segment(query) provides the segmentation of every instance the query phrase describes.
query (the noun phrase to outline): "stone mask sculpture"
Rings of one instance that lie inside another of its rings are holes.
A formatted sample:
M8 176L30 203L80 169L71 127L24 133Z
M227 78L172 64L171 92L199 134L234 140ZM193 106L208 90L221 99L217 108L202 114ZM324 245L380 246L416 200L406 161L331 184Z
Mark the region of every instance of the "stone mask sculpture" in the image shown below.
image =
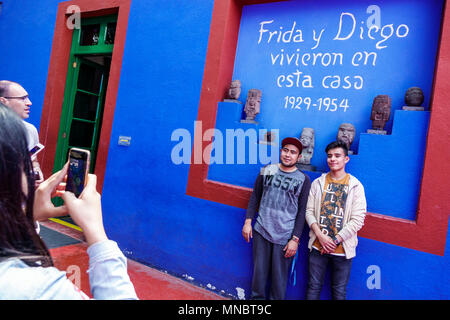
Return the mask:
M355 136L355 127L350 123L342 123L339 128L338 130L337 137L337 141L341 141L345 143L350 152L350 147L354 140Z
M300 164L308 165L311 163L311 159L313 155L315 142L315 132L313 128L303 128L300 138L300 140L303 146L302 155L302 156L299 161Z
M418 87L411 87L406 91L405 96L405 106L402 107L402 110L413 111L424 111L425 107L421 106L424 101L424 95L422 89Z
M374 130L383 131L386 123L389 120L391 111L391 98L387 95L377 95L373 101L372 109L371 113L372 127Z
M406 91L405 96L405 105L408 106L421 106L424 100L424 98L423 91L418 87L411 87Z
M228 98L232 100L238 100L240 96L241 90L241 84L240 80L233 80L228 91Z
M246 103L244 109L245 115L246 113L246 119L244 120L250 121L254 121L256 115L260 113L260 109L261 97L262 93L261 90L255 89L251 89L248 91Z

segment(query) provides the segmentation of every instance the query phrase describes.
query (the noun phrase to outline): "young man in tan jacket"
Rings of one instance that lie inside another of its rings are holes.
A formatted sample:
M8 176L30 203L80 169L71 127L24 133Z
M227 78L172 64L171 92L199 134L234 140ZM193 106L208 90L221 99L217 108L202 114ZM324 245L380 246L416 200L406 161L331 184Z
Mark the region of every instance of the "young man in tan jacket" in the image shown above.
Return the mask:
M331 279L332 299L346 299L346 290L350 274L352 259L356 255L355 250L358 242L357 233L363 226L366 212L366 201L363 187L359 180L345 171L345 166L349 160L347 144L340 142L332 142L326 147L327 161L330 171L313 181L310 191L306 211L305 218L310 228L308 247L310 251L309 256L309 275L306 300L319 299L327 266L331 264Z

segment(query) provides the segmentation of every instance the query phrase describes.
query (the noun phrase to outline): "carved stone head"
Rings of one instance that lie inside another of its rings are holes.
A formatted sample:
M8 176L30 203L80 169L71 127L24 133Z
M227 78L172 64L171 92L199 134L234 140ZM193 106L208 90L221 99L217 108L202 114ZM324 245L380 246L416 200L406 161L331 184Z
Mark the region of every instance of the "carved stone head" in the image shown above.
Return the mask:
M424 98L423 91L418 87L411 87L406 91L405 96L405 102L406 106L421 106L424 100Z
M386 123L389 119L391 111L391 98L387 95L378 95L374 98L373 102L371 114L372 128L376 130L383 130Z
M256 116L260 111L261 96L262 94L261 90L255 89L251 89L248 91L246 103L244 109L245 114L246 112L246 120L254 120Z
M337 137L337 141L341 141L345 143L346 144L348 149L350 149L350 147L354 140L355 136L355 127L350 123L342 123L339 128L338 130Z
M302 156L299 161L299 163L304 164L309 164L311 163L311 159L313 155L315 142L315 132L313 128L303 128L300 138L300 140L303 146L302 152Z
M238 100L241 92L241 84L240 80L233 80L231 83L228 93L229 98L231 99Z

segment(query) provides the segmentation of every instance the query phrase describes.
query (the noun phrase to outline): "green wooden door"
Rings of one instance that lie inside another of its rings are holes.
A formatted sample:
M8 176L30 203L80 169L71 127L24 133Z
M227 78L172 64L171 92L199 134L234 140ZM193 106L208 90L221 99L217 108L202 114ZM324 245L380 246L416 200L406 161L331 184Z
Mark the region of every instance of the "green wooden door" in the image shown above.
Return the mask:
M68 150L73 147L85 149L91 152L91 160L90 172L94 172L97 148L101 127L105 93L107 85L108 72L104 66L81 57L75 57L73 64L73 82L65 107L64 118L60 125L60 139L58 139L57 153L55 161L55 169L59 170L64 165L67 160Z
M67 161L68 150L73 147L89 150L91 154L90 172L94 172L97 153L98 142L100 135L103 111L110 65L113 48L117 16L111 16L82 19L80 29L75 29L73 35L63 104L53 172L60 170Z

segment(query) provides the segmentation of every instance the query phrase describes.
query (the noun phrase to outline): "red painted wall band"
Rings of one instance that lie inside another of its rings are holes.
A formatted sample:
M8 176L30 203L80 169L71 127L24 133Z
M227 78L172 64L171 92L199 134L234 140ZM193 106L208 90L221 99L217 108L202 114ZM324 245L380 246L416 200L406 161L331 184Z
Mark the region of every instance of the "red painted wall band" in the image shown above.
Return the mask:
M427 139L425 160L416 221L407 220L374 213L367 213L365 224L359 236L379 241L439 255L444 255L450 209L450 193L441 189L442 185L450 179L450 119L448 107L450 96L448 88L450 81L450 8L446 5L444 12L438 58L436 66L434 87L432 96L431 115ZM194 141L201 141L205 130L214 128L217 109L217 102L221 100L232 78L240 22L243 5L273 2L277 1L225 0L215 0L204 73L197 120L202 122L202 131L195 133ZM241 208L246 208L252 190L248 188L207 180L208 168L208 160L199 164L190 164L186 194L203 199ZM200 143L202 152L205 143Z

